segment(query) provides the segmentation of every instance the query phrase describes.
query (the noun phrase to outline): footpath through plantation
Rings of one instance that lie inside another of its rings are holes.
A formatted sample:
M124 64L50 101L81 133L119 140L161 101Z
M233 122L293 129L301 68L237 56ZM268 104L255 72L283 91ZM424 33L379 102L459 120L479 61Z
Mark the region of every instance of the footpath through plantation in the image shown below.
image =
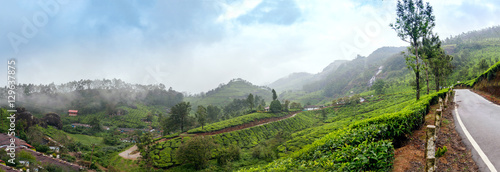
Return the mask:
M201 127L193 129L178 135L169 136L163 137L155 142L160 142L165 141L179 137L185 137L189 136L190 137L199 136L214 135L229 132L240 130L269 123L274 122L293 117L300 112L292 112L284 116L264 118L269 116L264 116L260 115L259 118L248 118L250 116L256 116L257 113L246 115L235 118L229 120L223 121L208 125L204 127L206 129L201 129ZM247 118L248 122L242 123L234 122ZM224 126L220 127L221 123ZM284 112L279 115L285 114Z
M258 119L248 118L248 115L242 116L238 118L233 118L232 122L233 121L239 121L243 118L253 119L254 120L246 123L240 124L233 122L233 126L232 126L218 130L206 130L207 126L208 128L220 125L220 123L231 124L231 122L220 122L209 125L204 127L205 129L198 128L179 134L163 137L162 137L155 141L155 145L157 143L163 142L180 137L190 137L199 136L214 135L229 132L240 130L248 128L255 126L258 126L274 122L293 117L300 112L292 112L283 116L264 118L262 117L269 117L260 115ZM122 157L126 159L136 159L140 157L139 152L135 151L138 147L134 146L130 148L119 154ZM134 158L130 158L130 156L134 156ZM279 115L285 114L284 112ZM249 114L253 116L255 115ZM200 132L205 131L207 132Z

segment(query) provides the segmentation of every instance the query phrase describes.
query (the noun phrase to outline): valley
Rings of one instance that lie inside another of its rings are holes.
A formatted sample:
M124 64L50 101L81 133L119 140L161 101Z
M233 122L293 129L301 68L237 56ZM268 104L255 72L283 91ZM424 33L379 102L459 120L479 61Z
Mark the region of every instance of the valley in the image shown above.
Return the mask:
M158 5L154 2L144 4L125 2L119 5L113 3L93 8L86 15L71 21L56 13L81 10L96 4L59 6L59 2L38 5L45 11L36 13L32 21L24 18L20 36L13 32L6 34L17 55L8 61L8 83L0 90L0 153L0 172L22 171L51 172L81 171L104 172L159 172L224 171L247 172L276 171L497 171L500 154L496 150L499 116L500 88L500 25L494 22L474 27L463 27L472 30L457 32L447 38L437 33L457 26L449 23L466 19L456 17L443 22L445 10L442 3L409 0L393 2L365 2L310 5L300 1L253 1L237 2L201 1L197 3L181 1ZM47 41L48 37L72 37L83 35L77 40ZM34 54L42 56L53 55L52 64L33 58ZM80 22L84 23L59 32L50 29ZM355 17L325 14L344 10ZM391 10L388 21L379 18L386 8ZM44 47L53 44L64 51ZM498 9L494 4L487 4L491 11ZM20 44L30 49L19 52ZM29 43L42 47L35 50ZM326 17L334 23L322 22ZM80 27L90 30L76 32ZM60 46L61 41L69 46Z

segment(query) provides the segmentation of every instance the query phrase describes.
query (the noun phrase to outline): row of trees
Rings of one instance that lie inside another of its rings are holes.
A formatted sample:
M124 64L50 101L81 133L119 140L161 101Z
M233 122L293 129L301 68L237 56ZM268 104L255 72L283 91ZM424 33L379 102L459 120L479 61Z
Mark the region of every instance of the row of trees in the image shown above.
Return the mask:
M206 107L201 105L196 108L194 118L188 115L192 108L190 102L180 102L172 107L170 115L165 119L162 114L159 114L159 121L165 133L173 132L178 130L183 131L190 126L191 126L196 122L203 128L206 123L214 122L245 114L256 112L255 107L257 104L257 110L264 110L264 106L266 106L265 100L259 96L254 96L253 94L249 94L247 99L235 99L229 104L223 107L222 109L216 106L210 105ZM272 92L273 96L273 100L270 105L269 110L274 113L290 110L287 108L298 109L302 108L300 103L291 103L286 99L283 105L279 100L275 90L273 88Z
M446 76L450 74L452 69L451 62L453 58L445 53L441 46L441 41L438 35L431 30L435 27L435 18L432 7L428 2L424 4L423 0L404 0L397 3L397 13L396 22L390 24L390 27L396 31L398 36L404 41L409 43L408 53L405 57L407 66L409 68L415 73L416 93L417 101L420 97L421 84L420 86L421 73L424 69L425 73L425 78L427 85L427 95L429 92L429 72L434 76L436 87L436 91L438 91Z
M256 110L260 110L260 111L264 110L264 109L266 105L265 99L257 95L249 94L246 99L233 99L233 101L222 108L223 109L223 113L220 119L228 119L232 117L240 116L246 114L255 112Z
M47 85L21 84L16 85L14 90L16 94L16 105L23 106L36 114L42 114L48 111L56 112L61 114L66 113L68 109L78 109L80 114L88 114L100 112L105 110L110 113L116 112L118 106L128 106L134 108L135 104L140 102L149 105L160 105L170 107L182 101L184 97L182 93L176 91L171 88L167 89L164 84L151 85L128 84L118 79L108 80L105 79L101 80L87 80L73 81L68 83L56 85L52 83ZM7 88L0 88L0 97L7 98ZM3 104L5 106L6 100Z

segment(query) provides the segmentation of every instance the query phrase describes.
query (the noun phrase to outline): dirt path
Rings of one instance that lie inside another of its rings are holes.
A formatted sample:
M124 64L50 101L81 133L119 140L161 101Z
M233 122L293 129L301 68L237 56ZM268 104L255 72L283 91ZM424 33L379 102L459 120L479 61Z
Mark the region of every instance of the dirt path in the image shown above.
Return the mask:
M301 112L300 111L298 112L294 112L288 115L282 117L278 117L261 119L247 123L241 125L230 127L215 131L202 133L197 133L189 134L186 132L182 133L178 136L166 139L161 139L155 142L156 143L167 141L173 139L180 137L188 136L200 136L200 135L204 136L209 135L214 135L229 132L240 130L256 126L267 124L269 123L278 121L293 117L297 114Z
M193 135L214 135L229 132L240 130L252 127L266 124L282 120L293 117L300 112L294 112L294 113L281 117L267 118L254 121L240 125L222 129L222 130L215 131L202 133L196 133Z
M264 125L272 122L276 122L275 121L271 121L269 122L264 123L260 124L254 126L257 126ZM286 118L290 118L293 117L297 114L299 113L295 113L290 116ZM282 120L282 119L281 118L281 120Z
M133 154L131 154L139 148L135 145L134 146L120 153L119 156L121 156L123 158L127 159L136 160L140 157L141 157L139 152L137 152Z
M262 119L254 121L240 125L222 129L223 130L214 131L210 132L200 133L189 134L190 136L207 135L213 135L240 130L252 127L266 124L282 120L293 117L300 112L294 112L290 114L282 117L278 117ZM138 152L134 154L130 154L136 150L137 150L137 146L135 144L134 146L120 153L119 156L126 159L136 160L140 157L140 153ZM183 137L187 135L189 135L185 132L183 133L182 133L178 136L166 139L161 139L155 142L156 143L167 141L171 139L174 139L179 137Z
M256 126L264 125L270 123L282 120L293 117L302 111L298 111L292 113L285 116L279 117L261 119L240 125L227 128L220 130L210 132L200 133L189 134L186 132L182 133L178 136L166 139L161 139L155 142L155 144L157 143L166 141L180 137L188 136L197 136L201 135L203 136L210 135L214 135L229 132L240 130ZM140 153L132 154L128 154L136 150L137 150L137 146L135 144L134 146L123 152L119 154L122 157L126 159L130 159L135 160L140 157Z

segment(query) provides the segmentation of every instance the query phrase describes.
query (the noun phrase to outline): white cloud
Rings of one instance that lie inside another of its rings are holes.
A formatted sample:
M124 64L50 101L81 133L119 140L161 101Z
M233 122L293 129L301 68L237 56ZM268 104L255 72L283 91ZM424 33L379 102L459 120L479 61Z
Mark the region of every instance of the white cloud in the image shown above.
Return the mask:
M388 26L395 18L395 1L313 1L299 0L295 1L299 10L298 17L285 24L278 24L271 22L242 23L237 19L252 12L262 1L251 0L219 5L220 1L203 1L209 3L214 2L216 8L199 5L195 8L182 3L180 8L190 8L186 10L169 7L170 12L162 8L168 3L132 11L133 20L126 17L116 20L110 19L110 25L99 25L97 21L95 27L77 25L81 22L88 23L101 16L86 18L90 13L84 4L72 3L61 9L61 14L49 23L37 38L29 42L33 49L26 48L19 54L20 82L27 83L59 83L83 79L120 78L128 82L145 84L162 83L177 90L194 93L211 89L234 78L242 78L257 84L265 84L294 72L302 72L317 73L334 60L343 59L352 59L357 53L366 56L381 46L398 46L405 45ZM435 30L442 38L472 30L500 24L499 3L495 1L440 1L429 1L434 8L437 24ZM30 10L25 10L20 14L15 14L13 9L6 13L0 13L4 16L20 17L30 14ZM12 20L4 17L0 22ZM1 70L0 75L4 75L6 70ZM13 23L18 28L22 27L17 23ZM112 8L118 11L122 8ZM8 54L3 57L13 57Z
M261 0L247 0L243 1L239 1L235 2L232 4L224 4L223 2L222 6L225 10L226 11L217 18L217 22L224 22L228 20L234 19L240 16L245 14L253 9L259 4L263 1Z

